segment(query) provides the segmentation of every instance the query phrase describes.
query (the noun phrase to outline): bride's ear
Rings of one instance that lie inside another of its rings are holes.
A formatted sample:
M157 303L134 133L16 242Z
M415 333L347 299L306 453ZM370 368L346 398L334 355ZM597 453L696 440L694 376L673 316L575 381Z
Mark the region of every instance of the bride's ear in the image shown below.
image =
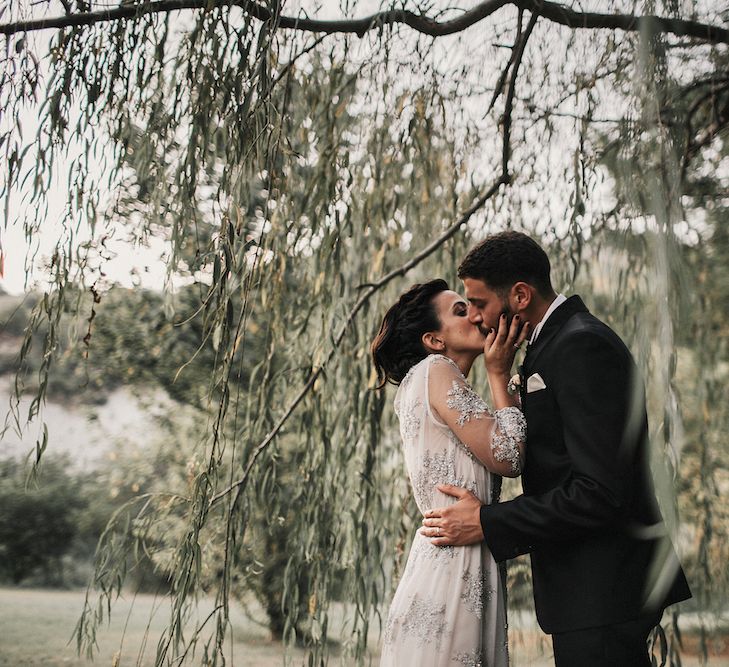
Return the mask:
M444 341L433 332L428 332L422 335L421 341L423 345L428 352L443 352L445 349L445 345Z

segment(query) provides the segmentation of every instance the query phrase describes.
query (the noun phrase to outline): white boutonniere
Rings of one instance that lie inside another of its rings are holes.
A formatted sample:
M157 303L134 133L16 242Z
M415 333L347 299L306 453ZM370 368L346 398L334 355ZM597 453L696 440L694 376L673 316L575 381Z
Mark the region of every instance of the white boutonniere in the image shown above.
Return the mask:
M511 377L507 385L507 391L509 395L513 395L517 394L520 390L521 386L521 376L517 373Z

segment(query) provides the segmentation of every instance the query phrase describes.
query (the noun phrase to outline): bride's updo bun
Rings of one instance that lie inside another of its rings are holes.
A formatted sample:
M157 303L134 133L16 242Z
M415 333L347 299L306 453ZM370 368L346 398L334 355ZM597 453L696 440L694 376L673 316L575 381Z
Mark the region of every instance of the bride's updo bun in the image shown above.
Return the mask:
M443 279L436 279L422 284L417 284L408 289L387 312L382 322L380 329L371 346L371 352L378 380L378 389L384 387L387 382L397 385L401 382L410 368L426 357L428 353L422 343L423 333L440 330L440 322L433 301L436 295L450 288Z

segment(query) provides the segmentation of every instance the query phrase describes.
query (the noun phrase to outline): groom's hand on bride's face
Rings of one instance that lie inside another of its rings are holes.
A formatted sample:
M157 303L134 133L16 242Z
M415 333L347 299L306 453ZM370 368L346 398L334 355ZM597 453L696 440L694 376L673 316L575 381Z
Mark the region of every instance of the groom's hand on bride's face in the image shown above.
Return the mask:
M419 529L420 533L426 537L432 538L431 543L437 546L465 546L481 542L484 538L480 520L480 510L482 503L474 494L460 487L442 484L437 486L438 490L445 494L458 498L458 502L450 506L428 510L423 521L423 527Z

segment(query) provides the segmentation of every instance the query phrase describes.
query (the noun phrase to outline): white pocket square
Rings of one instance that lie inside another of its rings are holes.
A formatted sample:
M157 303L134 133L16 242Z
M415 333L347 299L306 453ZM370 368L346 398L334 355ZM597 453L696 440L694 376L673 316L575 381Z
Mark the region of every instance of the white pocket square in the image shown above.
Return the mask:
M527 379L527 387L526 389L527 393L532 393L544 389L546 389L546 385L541 376L537 372Z

